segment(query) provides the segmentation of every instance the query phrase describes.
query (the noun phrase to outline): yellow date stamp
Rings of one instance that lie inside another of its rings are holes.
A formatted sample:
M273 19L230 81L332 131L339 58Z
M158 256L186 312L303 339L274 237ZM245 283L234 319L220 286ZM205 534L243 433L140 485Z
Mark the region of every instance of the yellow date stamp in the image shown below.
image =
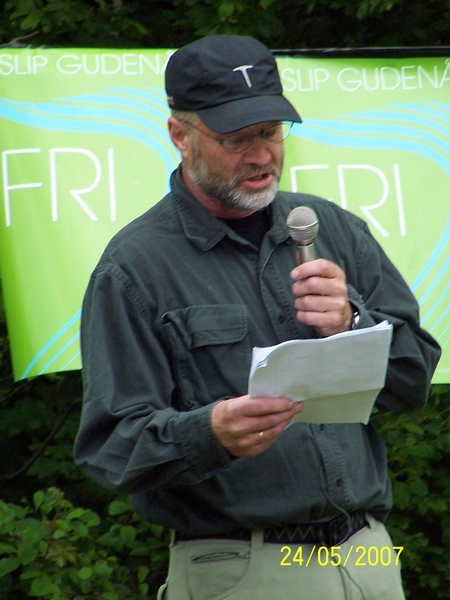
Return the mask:
M400 556L404 548L403 546L384 546L380 548L376 546L365 547L360 545L356 546L352 545L344 549L340 546L329 547L325 546L315 546L310 547L298 546L297 548L285 545L279 550L283 555L280 561L280 566L285 567L297 566L304 567L308 567L312 561L316 562L319 566L324 567L330 565L336 567L346 567L350 560L356 567L373 567L380 566L387 567L392 565L399 566L400 562Z

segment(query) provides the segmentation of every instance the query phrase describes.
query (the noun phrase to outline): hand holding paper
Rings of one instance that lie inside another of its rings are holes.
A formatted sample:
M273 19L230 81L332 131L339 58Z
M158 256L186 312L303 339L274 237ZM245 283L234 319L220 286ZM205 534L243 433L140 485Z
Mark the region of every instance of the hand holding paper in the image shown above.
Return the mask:
M383 388L386 375L393 326L384 321L374 327L346 332L320 339L292 340L269 348L254 348L249 381L249 397L287 397L297 401L303 401L304 409L292 420L301 422L320 423L357 422L368 423L373 405L379 392Z

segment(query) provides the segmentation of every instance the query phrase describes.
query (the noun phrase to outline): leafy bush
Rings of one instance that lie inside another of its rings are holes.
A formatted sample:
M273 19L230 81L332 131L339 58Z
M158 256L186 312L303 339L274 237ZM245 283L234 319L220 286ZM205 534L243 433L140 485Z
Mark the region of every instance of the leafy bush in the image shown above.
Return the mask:
M144 523L135 516L126 500L116 500L109 505L109 516L102 521L97 513L89 509L75 508L56 487L36 492L33 496L33 506L8 504L0 501L0 600L17 600L27 597L37 597L43 600L83 599L94 598L101 600L132 600L147 599L150 591L158 585L166 565L168 538L162 527Z
M96 598L102 600L136 600L155 597L157 589L164 579L168 555L168 533L158 526L143 522L132 512L127 499L116 499L85 479L76 468L69 465L77 418L67 418L64 436L49 439L56 429L53 423L60 421L77 387L74 383L75 374L61 376L63 382L35 380L33 393L25 386L23 399L19 394L11 408L14 418L3 408L2 426L11 436L11 446L18 447L17 439L28 442L21 450L21 459L26 461L26 448L34 460L28 470L12 480L15 485L3 491L4 502L0 501L0 600L22 600L25 596L51 600ZM450 484L448 456L450 448L450 386L434 386L427 407L414 413L377 415L372 420L386 442L394 494L394 507L386 523L396 546L403 546L402 569L407 598L416 598L419 590L421 600L450 599L450 576L448 564L450 533ZM59 410L48 401L46 428L44 421L45 407L38 408L21 432L23 412L17 405L23 402L26 407L40 386L48 394L56 384L65 401L59 400ZM27 497L27 491L47 480L59 482L64 493L54 487L36 491L28 501L11 502L10 497ZM79 504L89 497L88 508L78 508L73 502L74 497ZM40 426L36 429L31 425L34 418ZM61 459L63 476L57 467Z
M301 48L393 46L431 46L448 44L450 37L450 12L447 0L433 0L427 3L420 0L356 0L276 0L152 0L150 11L148 0L136 0L132 2L95 0L6 0L0 15L0 44L19 43L41 46L120 48L176 48L204 35L215 33L247 34L258 38L272 48Z
M45 600L134 600L155 598L156 590L166 577L168 533L160 527L141 521L131 510L127 499L118 499L87 479L72 462L72 447L78 424L82 390L80 372L74 372L42 377L17 383L12 382L6 332L0 311L0 484L0 600L22 600L29 597ZM402 554L402 570L407 597L411 599L438 600L450 598L450 573L448 557L450 548L450 386L435 385L426 408L415 413L374 415L373 422L385 440L394 494L394 507L386 523L395 545L404 547Z
M450 538L450 465L448 459L450 451L450 386L439 386L435 385L426 408L420 411L398 415L377 416L373 420L387 445L390 474L393 485L394 507L386 523L395 545L403 546L402 561L402 572L408 597L424 600L434 600L450 598L450 575L449 560Z

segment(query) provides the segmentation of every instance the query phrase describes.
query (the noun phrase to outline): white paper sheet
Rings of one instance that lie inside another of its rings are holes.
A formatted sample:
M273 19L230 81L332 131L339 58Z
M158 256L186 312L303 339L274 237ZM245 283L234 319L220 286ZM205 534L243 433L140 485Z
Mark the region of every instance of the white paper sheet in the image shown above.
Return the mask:
M350 331L319 339L291 340L275 346L263 348L254 347L249 380L249 396L254 397L286 397L303 402L303 410L293 420L303 422L320 423L361 422L367 424L378 393L384 387L392 335L392 326L386 320L373 327Z

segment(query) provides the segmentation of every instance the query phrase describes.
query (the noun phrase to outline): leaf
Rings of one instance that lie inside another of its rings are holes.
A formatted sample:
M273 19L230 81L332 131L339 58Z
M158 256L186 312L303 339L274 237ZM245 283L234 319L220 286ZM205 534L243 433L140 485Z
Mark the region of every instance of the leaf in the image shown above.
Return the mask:
M41 10L33 9L21 23L21 30L33 29L37 28L43 17L45 13Z
M138 579L139 583L143 583L147 577L149 573L149 569L147 567L141 566L138 570Z
M118 551L122 550L121 549L123 544L121 540L117 535L112 532L107 532L106 534L102 535L97 539L97 543L103 546L106 546Z
M42 490L38 490L33 496L33 501L35 508L39 508L41 506L45 499L45 495L43 491Z
M369 11L369 5L367 0L363 0L360 4L356 14L357 19L363 19L368 15Z
M115 516L126 513L126 512L130 511L130 507L129 503L124 501L116 500L111 503L108 508L108 512L111 516Z
M78 519L84 523L89 527L96 526L100 524L100 517L94 511L86 509L80 508L76 508L69 512L66 518L72 520Z
M444 434L439 436L437 440L437 445L440 450L446 453L450 453L450 432L446 434Z
M44 575L38 578L37 578L32 581L31 588L28 595L36 597L47 596L47 597L56 594L60 592L59 588L51 581L50 577Z
M119 596L117 593L108 591L101 594L99 598L101 599L99 600L119 600Z
M66 516L67 519L76 519L80 518L83 513L86 512L85 509L81 508L75 508L75 509L69 512Z
M162 535L164 531L164 526L155 524L151 524L150 527L152 533L155 537L159 539Z
M401 508L405 508L409 506L411 497L410 490L408 486L405 483L394 480L393 483L393 493L395 505Z
M93 573L93 569L90 567L82 567L78 572L78 576L79 576L81 580L85 580L89 579L92 575Z
M19 544L18 548L17 555L22 565L27 565L31 563L35 559L39 552L39 550L36 545L27 542Z
M129 546L133 545L134 542L136 537L136 529L132 526L127 525L120 528L120 537L124 544L126 544Z
M145 583L139 585L139 591L143 598L149 597L148 596L149 585Z
M427 485L422 479L418 478L411 478L410 482L409 483L409 487L412 493L417 495L420 496L426 496L428 493L428 487Z
M424 432L422 428L420 427L415 423L411 421L406 421L403 426L408 431L412 433L416 433L422 436Z
M15 7L15 10L12 16L15 18L19 16L23 16L35 9L35 4L34 0L20 0L14 3L9 3L11 8Z
M0 554L12 554L16 552L16 547L11 544L4 543L0 543Z
M227 20L235 12L236 6L235 2L231 0L224 0L219 4L217 8L218 14L221 20Z
M98 577L106 579L110 577L113 572L113 570L111 567L104 563L97 563L94 568L93 571Z
M19 560L13 557L8 557L6 558L0 559L0 578L6 575L7 574L12 572L17 569L20 565L21 564Z
M26 570L21 573L20 578L24 580L32 579L41 577L42 575L43 574L39 571L35 570Z

